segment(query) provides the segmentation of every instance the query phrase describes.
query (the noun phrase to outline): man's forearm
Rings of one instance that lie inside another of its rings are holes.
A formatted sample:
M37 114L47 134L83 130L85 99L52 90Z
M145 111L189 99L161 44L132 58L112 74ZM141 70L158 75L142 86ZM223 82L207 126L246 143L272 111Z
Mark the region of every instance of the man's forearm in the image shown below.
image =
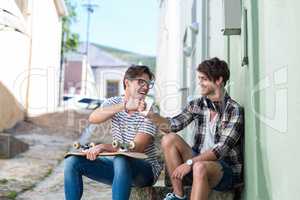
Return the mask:
M147 116L159 129L166 133L167 133L171 132L170 127L170 123L168 119L164 117L163 117L158 114L151 112L149 112Z
M216 161L217 159L217 158L213 151L212 150L208 150L203 153L193 158L192 159L194 163L200 161Z
M106 152L113 152L118 151L114 148L113 148L112 144L101 144L102 146L103 151Z
M105 107L101 108L103 107L97 109L93 112L91 114L89 117L89 122L92 123L100 123L105 121L109 119L115 114L124 110L124 105L123 103L121 104L116 104L111 106Z

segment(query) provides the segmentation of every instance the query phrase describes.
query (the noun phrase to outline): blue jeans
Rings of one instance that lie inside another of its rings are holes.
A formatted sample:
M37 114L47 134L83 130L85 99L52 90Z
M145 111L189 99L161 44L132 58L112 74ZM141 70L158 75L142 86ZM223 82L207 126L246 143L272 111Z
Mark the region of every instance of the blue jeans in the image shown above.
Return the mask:
M129 199L130 194L132 185L133 186L141 187L145 186L149 186L153 184L154 180L153 174L151 166L147 161L125 157L126 156L106 157L100 157L93 161L88 160L84 157L78 156L71 156L65 159L64 166L64 178L65 196L66 200L80 200L82 196L83 190L83 186L82 175L102 183L112 185L112 200L124 200Z

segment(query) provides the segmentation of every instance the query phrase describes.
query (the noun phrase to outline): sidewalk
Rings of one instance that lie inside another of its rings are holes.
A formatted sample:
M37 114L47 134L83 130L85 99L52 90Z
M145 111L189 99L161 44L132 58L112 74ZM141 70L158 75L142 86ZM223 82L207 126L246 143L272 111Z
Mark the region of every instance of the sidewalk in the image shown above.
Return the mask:
M63 176L63 157L65 153L70 147L74 141L78 139L78 133L62 133L56 126L55 129L45 128L29 123L24 122L22 130L11 134L29 144L29 150L11 159L0 159L0 200L10 199L27 200L43 200L64 199ZM84 179L84 200L104 199L105 200L111 199L111 187L93 181L88 179ZM110 136L106 134L105 137L101 136L103 140L108 140ZM92 140L98 136L92 135Z

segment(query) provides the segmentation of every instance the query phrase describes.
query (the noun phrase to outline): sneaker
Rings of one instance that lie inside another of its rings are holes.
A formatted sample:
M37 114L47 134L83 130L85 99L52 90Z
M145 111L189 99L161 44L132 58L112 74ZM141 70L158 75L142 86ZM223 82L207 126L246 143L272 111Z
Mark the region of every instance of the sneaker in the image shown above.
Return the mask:
M180 198L176 197L174 193L168 193L164 199L165 200L187 200L186 196L185 196L182 198Z

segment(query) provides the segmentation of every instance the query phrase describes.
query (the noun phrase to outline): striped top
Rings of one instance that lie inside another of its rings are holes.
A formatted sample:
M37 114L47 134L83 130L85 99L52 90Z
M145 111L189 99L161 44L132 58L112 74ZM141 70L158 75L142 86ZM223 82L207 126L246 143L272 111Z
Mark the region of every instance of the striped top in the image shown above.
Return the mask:
M115 114L112 118L112 134L113 140L117 140L121 142L127 142L133 141L137 133L143 133L151 135L153 138L152 142L146 148L144 153L149 157L145 160L151 164L154 177L155 182L156 181L162 169L162 166L158 159L158 152L154 144L154 137L156 133L157 135L158 130L156 126L148 119L146 118L138 112L136 112L130 115L124 111ZM102 105L104 107L110 105L116 104L120 104L124 102L124 98L119 96L117 97L113 97L106 100Z

